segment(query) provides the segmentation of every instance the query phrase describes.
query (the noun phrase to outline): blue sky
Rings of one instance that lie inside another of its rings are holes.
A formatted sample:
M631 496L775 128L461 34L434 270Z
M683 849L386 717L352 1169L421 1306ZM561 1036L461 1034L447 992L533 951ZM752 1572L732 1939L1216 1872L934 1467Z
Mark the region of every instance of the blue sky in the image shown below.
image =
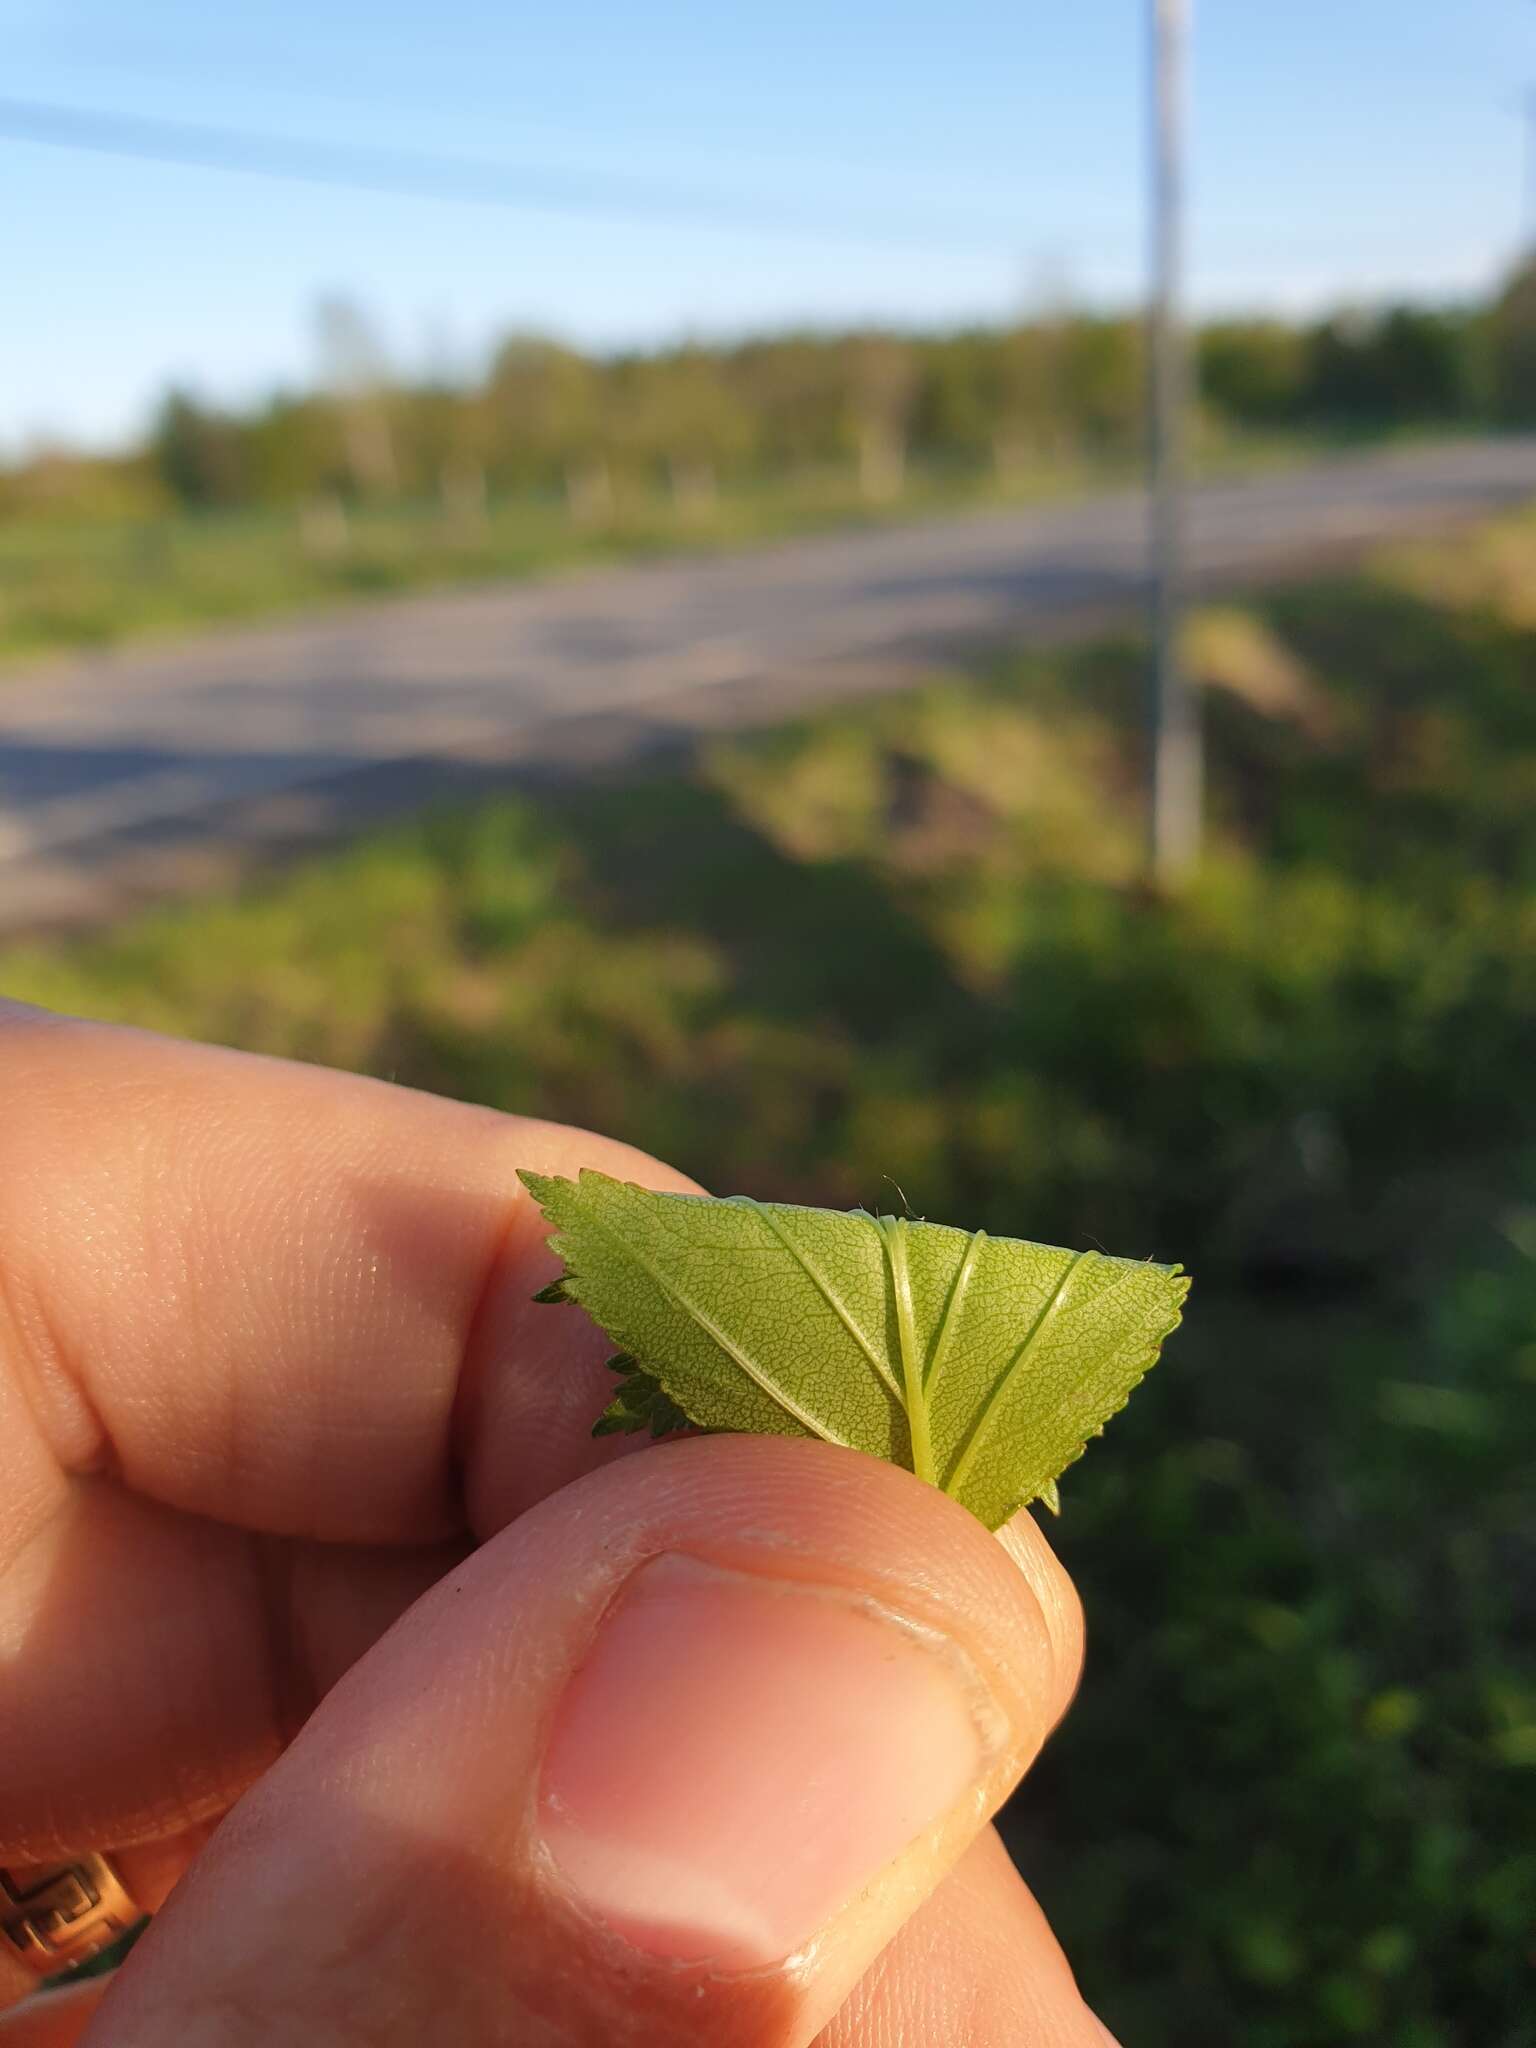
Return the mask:
M869 318L923 322L998 316L1044 295L1123 304L1142 274L1142 0L796 0L520 5L517 0L273 0L234 10L195 0L0 0L5 98L356 147L497 160L695 199L704 220L681 220L643 199L629 212L486 208L77 153L0 138L6 308L0 322L0 448L48 434L107 440L131 432L172 377L232 400L312 374L314 301L337 289L366 305L401 364L473 363L496 332L534 326L600 345ZM1201 307L1303 307L1403 293L1455 296L1483 289L1511 255L1520 226L1521 93L1536 73L1536 3L1523 0L1196 0L1191 285Z

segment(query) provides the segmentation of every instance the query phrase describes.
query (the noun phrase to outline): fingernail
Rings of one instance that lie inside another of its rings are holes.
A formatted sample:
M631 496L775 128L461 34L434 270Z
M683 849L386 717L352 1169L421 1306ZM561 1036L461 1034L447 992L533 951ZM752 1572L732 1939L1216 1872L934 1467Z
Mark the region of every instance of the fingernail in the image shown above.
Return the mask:
M660 1957L751 1968L794 1954L917 1839L936 1829L966 1801L979 1805L987 1763L1002 1739L1000 1720L968 1658L934 1634L841 1590L769 1580L668 1555L642 1566L605 1617L593 1646L556 1710L541 1786L540 1823L549 1856L577 1901L632 1945Z

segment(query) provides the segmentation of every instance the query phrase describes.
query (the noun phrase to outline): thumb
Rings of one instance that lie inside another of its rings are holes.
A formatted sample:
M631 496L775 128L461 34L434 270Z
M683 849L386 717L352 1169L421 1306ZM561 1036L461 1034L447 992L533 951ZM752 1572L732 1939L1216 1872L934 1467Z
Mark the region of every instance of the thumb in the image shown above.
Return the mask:
M1036 1752L1076 1681L1076 1603L1042 1541L1025 1532L1013 1558L959 1507L904 1473L849 1452L781 1439L699 1438L618 1463L567 1488L516 1523L422 1599L329 1695L290 1750L231 1814L122 1972L85 2039L101 2048L325 2041L592 2048L802 2048L828 2020L876 1954L965 1851Z

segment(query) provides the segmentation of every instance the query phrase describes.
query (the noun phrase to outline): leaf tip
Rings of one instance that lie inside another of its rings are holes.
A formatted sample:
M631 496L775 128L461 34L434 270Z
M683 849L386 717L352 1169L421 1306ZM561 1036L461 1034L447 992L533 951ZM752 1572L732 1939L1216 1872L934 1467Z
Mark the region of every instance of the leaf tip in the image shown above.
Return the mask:
M516 1176L544 1214L549 1217L551 1203L555 1200L560 1189L574 1185L558 1176L540 1173L531 1169L517 1168Z

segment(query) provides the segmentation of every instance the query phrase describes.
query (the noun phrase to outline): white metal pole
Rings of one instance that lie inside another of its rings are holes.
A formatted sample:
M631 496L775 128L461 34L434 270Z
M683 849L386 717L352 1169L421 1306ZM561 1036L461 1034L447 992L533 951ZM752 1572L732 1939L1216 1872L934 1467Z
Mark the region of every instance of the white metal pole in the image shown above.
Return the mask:
M1151 284L1149 318L1149 488L1152 656L1149 689L1149 864L1158 884L1174 884L1192 868L1199 851L1203 797L1203 769L1199 706L1180 660L1185 544L1185 439L1188 381L1183 315L1184 136L1190 0L1151 0L1150 70L1151 152Z

